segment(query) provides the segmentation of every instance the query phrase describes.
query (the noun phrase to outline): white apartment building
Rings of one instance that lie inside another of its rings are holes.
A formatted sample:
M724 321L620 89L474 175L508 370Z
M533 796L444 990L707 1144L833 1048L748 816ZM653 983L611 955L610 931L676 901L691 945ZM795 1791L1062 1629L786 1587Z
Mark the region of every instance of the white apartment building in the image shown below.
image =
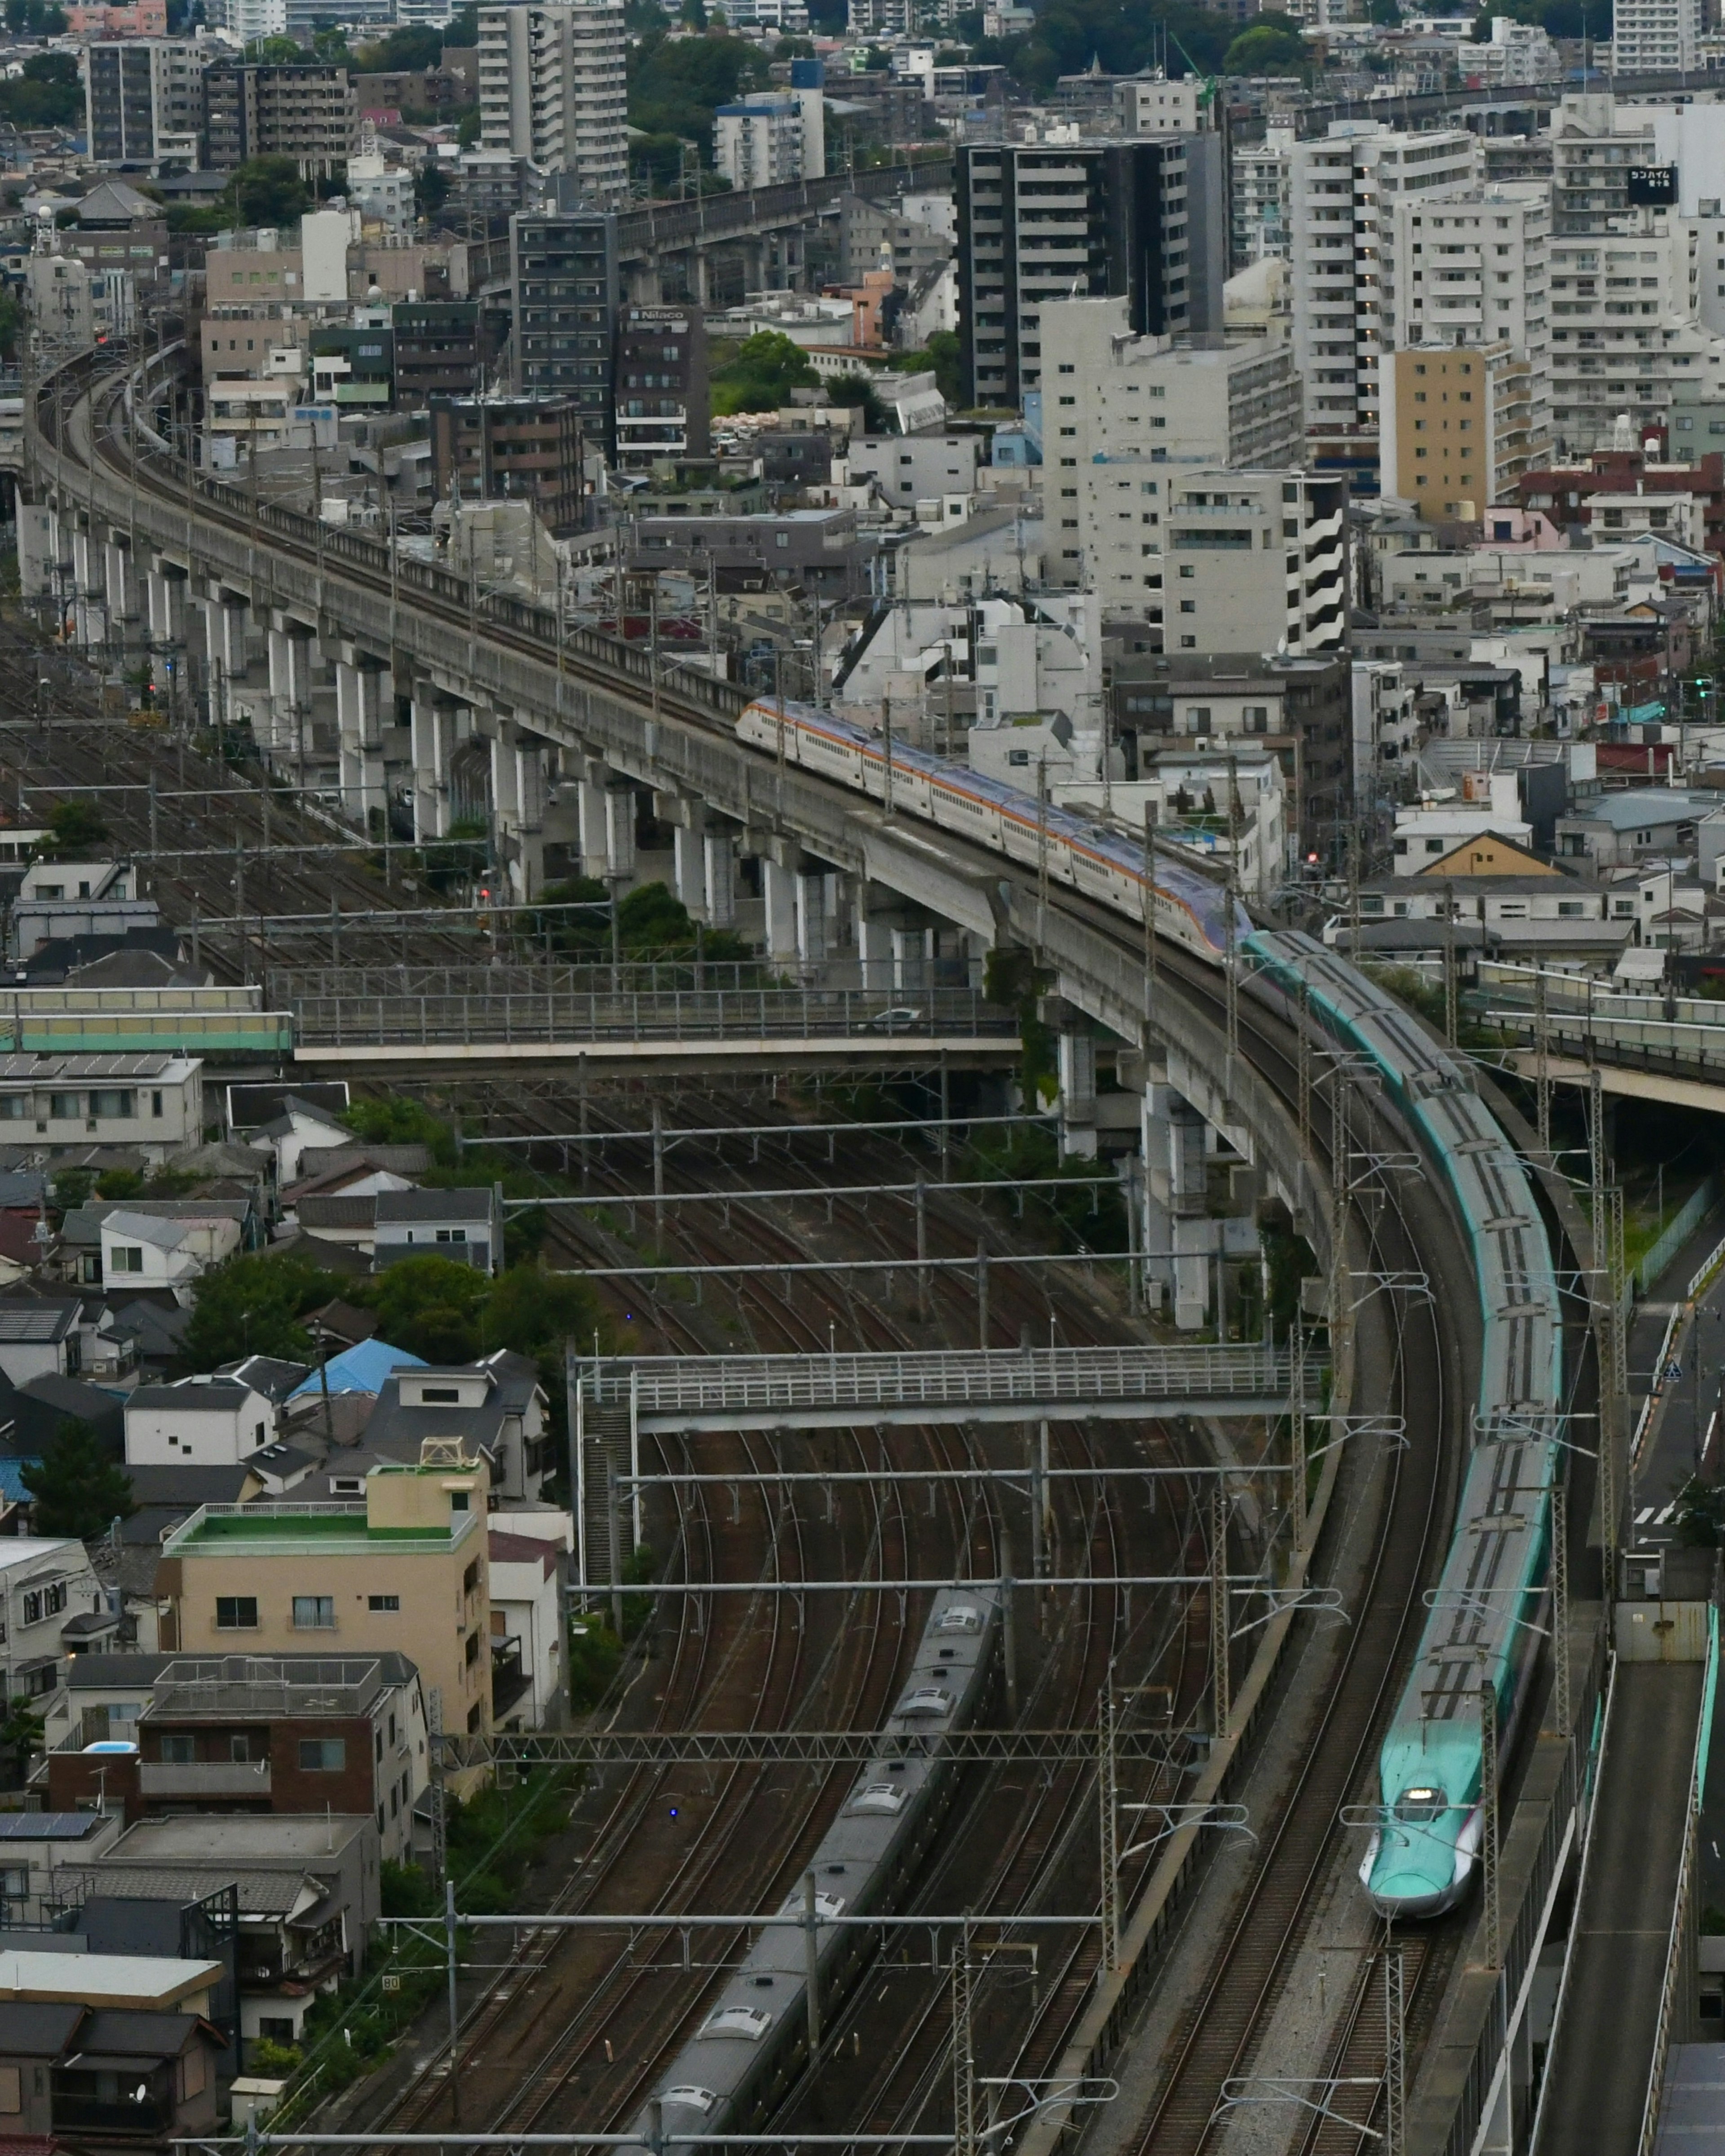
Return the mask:
M1048 583L1070 589L1082 584L1129 603L1140 602L1145 588L1139 564L1145 538L1156 531L1162 490L1145 491L1154 466L1178 463L1271 469L1298 464L1301 451L1300 393L1289 346L1255 338L1209 336L1175 339L1133 336L1127 327L1127 302L1121 297L1045 302L1043 318L1048 350L1060 354L1044 393L1045 516L1059 543L1048 548L1044 572Z
M1443 189L1399 200L1394 211L1394 284L1401 301L1396 345L1402 347L1425 342L1468 345L1504 343L1542 366L1549 347L1548 287L1551 213L1548 188L1530 182L1464 189Z
M718 107L715 115L714 152L716 169L737 189L744 190L824 176L824 95L819 89L754 93L737 102Z
M628 182L624 18L620 0L554 0L554 4L536 4L481 8L478 58L481 148L528 159L542 172L575 174L584 195L598 202L624 193Z
M1478 140L1463 129L1402 134L1375 122L1332 122L1329 136L1294 144L1291 155L1291 242L1290 253L1296 367L1305 382L1307 437L1375 437L1379 422L1379 357L1399 341L1399 316L1404 302L1396 285L1394 244L1396 206L1407 197L1474 184L1480 173Z
M1189 465L1155 468L1139 463L1128 480L1117 478L1106 509L1081 521L1083 573L1106 610L1130 610L1162 629L1166 653L1285 652L1305 655L1341 647L1347 631L1348 542L1343 511L1346 481L1285 469L1268 472Z
M1613 71L1622 74L1676 73L1696 69L1699 64L1701 42L1707 27L1705 0L1616 0L1613 18Z
M1192 133L1202 125L1199 110L1199 80L1194 75L1171 81L1160 73L1117 80L1113 86L1114 109L1122 133L1135 136L1163 133Z
M1507 18L1493 16L1491 38L1485 44L1471 48L1465 57L1468 73L1480 72L1491 88L1561 81L1563 70L1559 49L1543 27L1522 23Z
M1230 269L1235 274L1265 259L1287 260L1291 251L1291 164L1296 136L1292 127L1271 125L1261 143L1237 148L1232 159L1230 199Z

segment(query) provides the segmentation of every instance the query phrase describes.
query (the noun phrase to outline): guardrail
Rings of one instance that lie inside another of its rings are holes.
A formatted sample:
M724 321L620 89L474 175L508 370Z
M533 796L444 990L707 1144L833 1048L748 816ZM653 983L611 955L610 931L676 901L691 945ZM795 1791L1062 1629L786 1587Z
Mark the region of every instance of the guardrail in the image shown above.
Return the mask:
M1709 1604L1707 1664L1694 1754L1689 1781L1684 1844L1675 1900L1637 2156L1651 2156L1657 2136L1673 2023L1684 1977L1691 1905L1695 1891L1698 1837L1718 1675L1719 1651L1719 1612L1717 1604Z
M1707 1176L1637 1262L1634 1275L1645 1294L1715 1204L1718 1194L1717 1178Z
M946 989L896 1004L861 991L774 989L560 994L554 988L536 993L305 997L296 1015L300 1046L363 1049L382 1045L501 1045L614 1040L854 1039L860 1040L948 1035L955 1039L1017 1038L1017 1019L977 992Z

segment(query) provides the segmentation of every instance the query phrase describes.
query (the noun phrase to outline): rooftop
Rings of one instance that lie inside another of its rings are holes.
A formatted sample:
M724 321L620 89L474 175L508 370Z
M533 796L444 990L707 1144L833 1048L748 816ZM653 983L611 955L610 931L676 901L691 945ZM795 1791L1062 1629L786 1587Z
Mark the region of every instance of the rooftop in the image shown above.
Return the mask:
M202 1869L211 1863L235 1862L257 1868L299 1868L317 1859L333 1856L372 1826L370 1815L211 1813L145 1819L129 1829L102 1861L105 1866L129 1861L165 1866L193 1866Z
M14 2001L85 2003L93 2005L162 2010L213 1989L224 1974L223 1964L215 1961L139 1956L0 1951L0 1996ZM184 1821L213 1841L220 1838L210 1831L237 1822L218 1817ZM313 1819L305 1822L322 1835L324 1822Z
M249 1552L271 1556L303 1553L367 1554L381 1548L434 1550L449 1548L477 1527L479 1513L452 1513L449 1527L372 1527L365 1503L301 1505L254 1502L242 1507L205 1505L162 1543L165 1556L239 1554Z

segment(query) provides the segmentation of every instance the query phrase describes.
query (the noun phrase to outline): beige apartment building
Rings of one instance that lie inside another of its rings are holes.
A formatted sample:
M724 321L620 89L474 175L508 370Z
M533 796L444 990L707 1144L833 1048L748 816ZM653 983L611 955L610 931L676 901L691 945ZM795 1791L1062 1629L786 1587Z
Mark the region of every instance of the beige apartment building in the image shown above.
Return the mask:
M1398 351L1385 372L1381 465L1383 493L1412 502L1423 521L1476 520L1486 506L1509 495L1522 472L1546 460L1550 441L1536 414L1538 396L1529 362L1507 345L1461 346L1424 345Z
M338 1504L261 1503L203 1507L165 1541L156 1579L163 1651L344 1656L395 1650L418 1667L429 1707L438 1698L445 1732L488 1735L491 1727L491 1638L486 1527L489 1476L483 1464L464 1459L459 1439L428 1439L418 1466L379 1466L366 1478L364 1502Z

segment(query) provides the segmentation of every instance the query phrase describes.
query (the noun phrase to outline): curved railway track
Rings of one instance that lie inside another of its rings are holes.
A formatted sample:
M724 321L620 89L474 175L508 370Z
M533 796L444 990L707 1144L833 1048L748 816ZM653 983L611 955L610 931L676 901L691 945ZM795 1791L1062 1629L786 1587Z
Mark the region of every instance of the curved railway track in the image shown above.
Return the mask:
M1383 1378L1407 1405L1409 1443L1406 1456L1393 1462L1364 1607L1357 1614L1341 1676L1326 1704L1322 1742L1309 1746L1300 1777L1266 1830L1244 1910L1221 1947L1199 2011L1189 2018L1144 2144L1158 2156L1208 2145L1221 2082L1248 2060L1310 1917L1313 1893L1332 1852L1336 1808L1356 1784L1407 1641L1420 1589L1442 1533L1442 1496L1455 1439L1458 1340L1430 1312L1408 1312ZM1393 1191L1375 1229L1388 1268L1454 1270L1454 1231L1445 1213L1428 1197ZM1295 1097L1294 1062L1282 1023L1247 998L1241 1011L1242 1034L1253 1064L1288 1103ZM902 2091L881 2087L870 2097L883 2116L919 2117L939 2101L932 2063L918 2064L907 2049ZM583 645L567 655L568 673L611 691L642 681L636 654L593 654ZM1219 985L1193 963L1170 951L1162 962L1184 995L1219 1025L1223 1010ZM660 688L658 707L685 723L710 730L722 724L716 702ZM501 617L480 624L485 637L542 660L546 648L541 638ZM1121 924L1062 888L1050 901L1117 936ZM250 534L255 524L220 501L199 498L197 513ZM360 559L342 564L342 575L384 588L388 576ZM92 435L78 441L77 406L70 424L53 423L75 454L92 454ZM263 534L270 546L302 552L290 527L279 521ZM1088 1630L1112 1639L1117 1618L1092 1610Z

